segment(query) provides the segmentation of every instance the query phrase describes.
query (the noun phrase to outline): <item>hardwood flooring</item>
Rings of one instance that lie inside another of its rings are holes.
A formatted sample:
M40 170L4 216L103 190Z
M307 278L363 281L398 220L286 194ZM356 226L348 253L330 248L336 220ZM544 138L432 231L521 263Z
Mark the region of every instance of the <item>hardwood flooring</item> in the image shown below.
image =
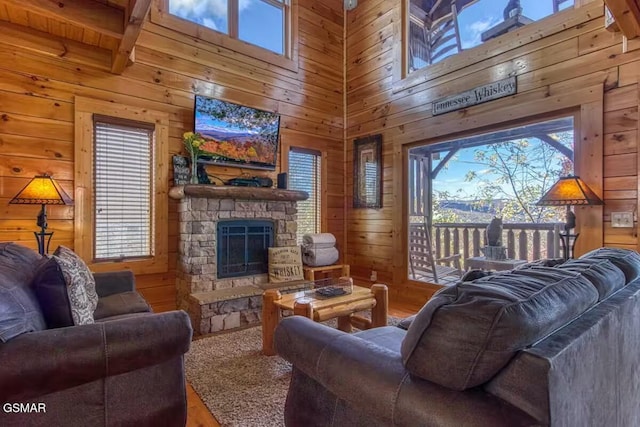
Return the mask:
M187 403L188 407L187 416L187 427L221 427L218 422L209 411L203 402L190 384L187 384ZM404 318L416 313L420 309L421 305L407 302L390 301L388 314L392 316Z

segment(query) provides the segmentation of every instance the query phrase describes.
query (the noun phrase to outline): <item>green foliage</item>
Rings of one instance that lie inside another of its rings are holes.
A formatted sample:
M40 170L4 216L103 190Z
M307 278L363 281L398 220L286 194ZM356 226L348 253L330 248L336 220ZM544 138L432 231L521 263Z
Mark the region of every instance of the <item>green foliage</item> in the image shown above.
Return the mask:
M433 204L432 221L434 223L450 223L459 222L461 219L457 213L449 209L440 209L441 201L446 200L451 200L451 196L449 192L445 191L441 191L433 190L432 195Z
M477 203L482 206L499 199L505 201L498 213L505 221L525 217L527 221L535 223L546 222L558 219L558 209L536 206L536 202L557 180L560 176L570 173L573 168L572 160L568 159L548 143L538 142L531 143L527 138L512 141L495 143L475 148L474 160L485 167L483 172L468 172L464 180L478 189ZM568 148L573 149L573 134L567 132L550 136L557 141Z

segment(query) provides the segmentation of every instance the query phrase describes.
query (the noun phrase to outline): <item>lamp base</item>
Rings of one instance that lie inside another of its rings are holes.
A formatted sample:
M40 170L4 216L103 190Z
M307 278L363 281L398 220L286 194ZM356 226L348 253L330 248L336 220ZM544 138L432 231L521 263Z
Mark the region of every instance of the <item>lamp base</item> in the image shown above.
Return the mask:
M575 244L578 238L579 234L580 233L572 234L568 231L564 233L559 233L559 237L562 245L563 256L564 260L573 259L574 250Z
M38 251L40 255L44 255L48 253L49 249L50 242L53 234L53 232L45 232L43 229L39 232L34 232L38 245Z

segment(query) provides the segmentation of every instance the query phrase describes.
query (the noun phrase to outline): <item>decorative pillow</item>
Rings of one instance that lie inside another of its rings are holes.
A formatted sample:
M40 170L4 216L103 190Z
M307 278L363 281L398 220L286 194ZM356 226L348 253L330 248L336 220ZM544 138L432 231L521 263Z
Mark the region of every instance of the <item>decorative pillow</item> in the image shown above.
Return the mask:
M70 249L64 246L59 246L54 253L54 255L67 262L69 267L68 269L63 269L63 275L66 271L69 275L69 278L80 282L86 291L86 293L89 303L89 307L92 314L95 310L98 303L98 296L96 292L96 284L93 275L83 260ZM69 285L69 280L65 275L65 279Z
M304 279L302 265L301 248L297 247L282 247L268 248L269 269L269 283L279 283Z
M49 328L55 328L94 323L93 314L97 305L97 296L95 292L95 282L92 275L82 260L67 248L59 247L53 256L48 257L47 261L41 265L36 274L33 285L47 324Z

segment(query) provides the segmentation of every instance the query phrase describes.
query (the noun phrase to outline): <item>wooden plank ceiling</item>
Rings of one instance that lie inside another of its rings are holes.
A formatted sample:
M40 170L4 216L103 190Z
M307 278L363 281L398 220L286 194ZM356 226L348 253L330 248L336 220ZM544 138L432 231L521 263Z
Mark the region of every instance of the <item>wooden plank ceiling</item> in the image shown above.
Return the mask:
M3 35L4 42L50 56L55 56L84 65L89 65L119 74L133 61L133 51L143 23L151 5L152 0L0 0L0 31Z

